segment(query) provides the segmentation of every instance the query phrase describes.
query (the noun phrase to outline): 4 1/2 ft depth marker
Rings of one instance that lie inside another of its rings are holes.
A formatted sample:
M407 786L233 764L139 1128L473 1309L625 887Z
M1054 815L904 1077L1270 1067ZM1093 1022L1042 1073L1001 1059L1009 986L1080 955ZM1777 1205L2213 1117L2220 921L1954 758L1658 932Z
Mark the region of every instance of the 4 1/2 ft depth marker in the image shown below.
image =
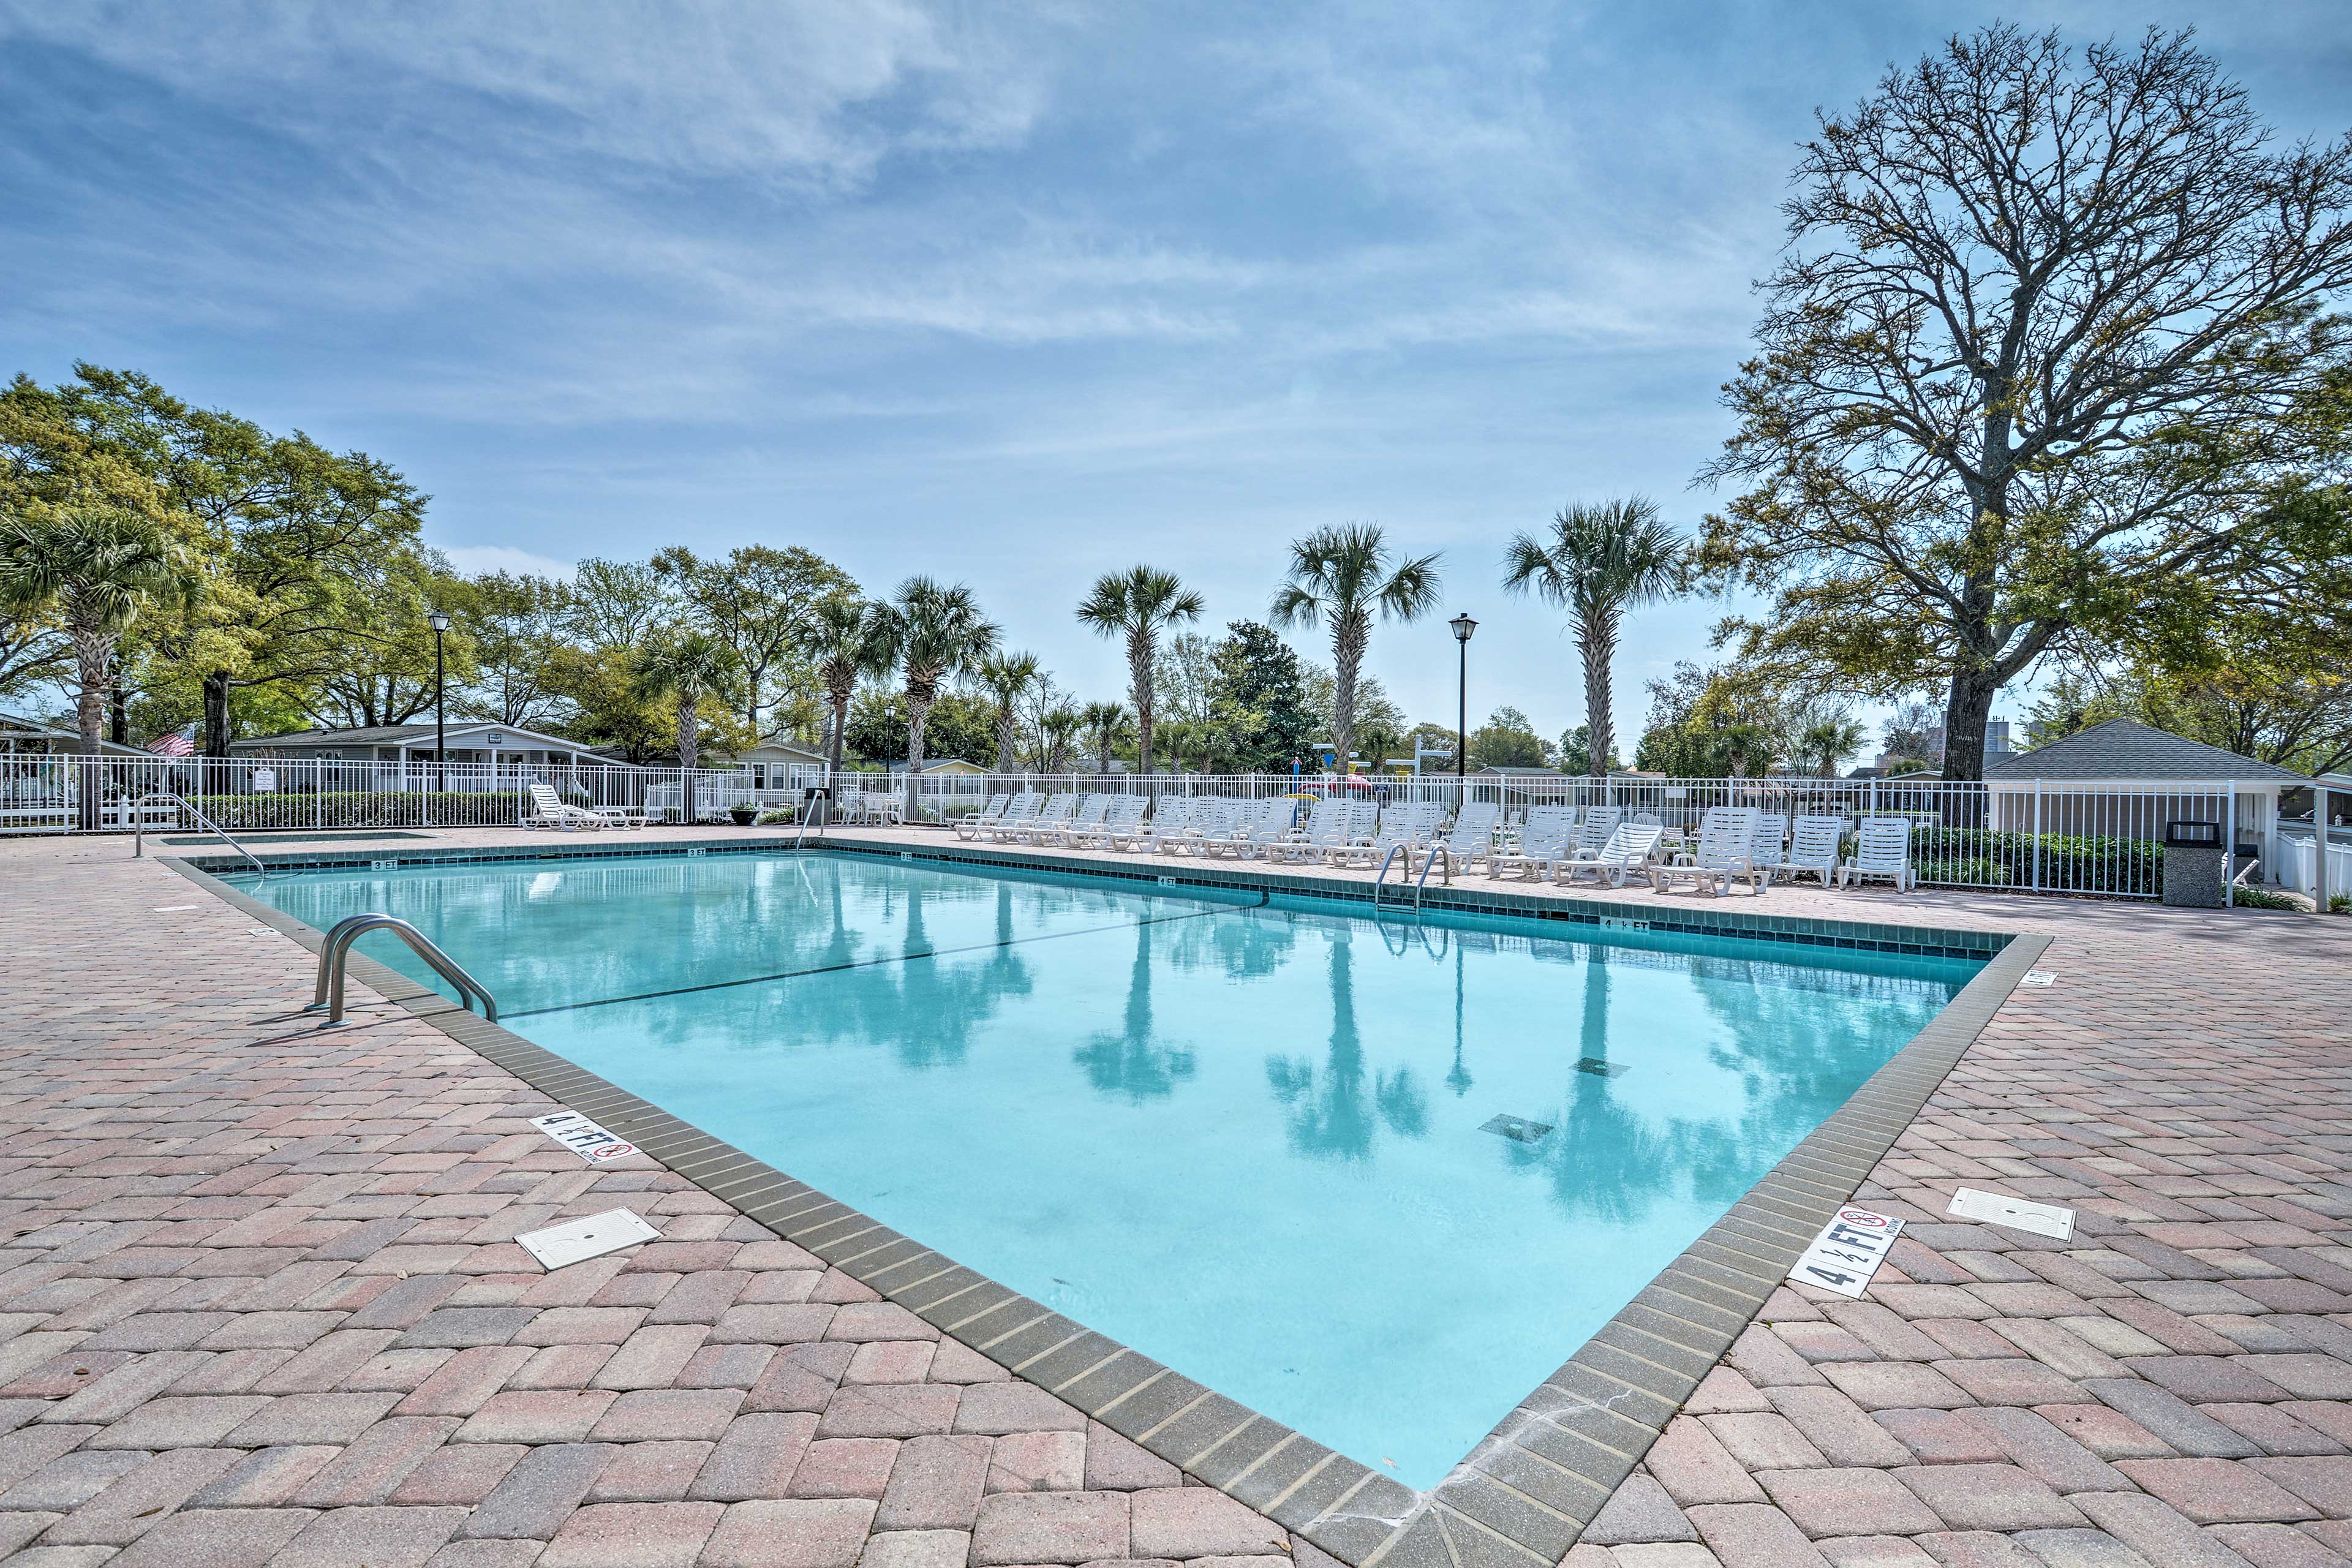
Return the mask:
M1837 1212L1789 1271L1789 1279L1860 1300L1903 1226L1904 1221L1847 1205Z

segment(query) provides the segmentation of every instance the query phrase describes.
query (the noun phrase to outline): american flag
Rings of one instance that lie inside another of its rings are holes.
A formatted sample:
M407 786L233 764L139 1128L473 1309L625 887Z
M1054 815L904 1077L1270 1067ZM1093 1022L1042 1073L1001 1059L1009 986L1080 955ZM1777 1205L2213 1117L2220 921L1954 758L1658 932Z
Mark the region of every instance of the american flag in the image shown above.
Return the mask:
M193 755L194 750L193 737L194 727L193 723L179 731L165 733L151 741L146 749L151 753L167 757L184 757Z

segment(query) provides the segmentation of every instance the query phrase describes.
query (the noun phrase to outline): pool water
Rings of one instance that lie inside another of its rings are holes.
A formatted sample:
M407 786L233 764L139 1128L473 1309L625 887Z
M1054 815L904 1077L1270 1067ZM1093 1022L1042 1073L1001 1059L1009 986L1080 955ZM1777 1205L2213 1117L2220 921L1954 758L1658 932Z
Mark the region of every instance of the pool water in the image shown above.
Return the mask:
M507 1026L971 1268L1416 1489L1431 1485L1946 1004L1978 965L1738 940L1610 931L1604 942L1503 916L1360 917L1361 905L834 854L756 853L313 872L240 887L321 931L346 914L378 910L410 919L496 993ZM391 937L369 935L362 948L425 983L430 973Z

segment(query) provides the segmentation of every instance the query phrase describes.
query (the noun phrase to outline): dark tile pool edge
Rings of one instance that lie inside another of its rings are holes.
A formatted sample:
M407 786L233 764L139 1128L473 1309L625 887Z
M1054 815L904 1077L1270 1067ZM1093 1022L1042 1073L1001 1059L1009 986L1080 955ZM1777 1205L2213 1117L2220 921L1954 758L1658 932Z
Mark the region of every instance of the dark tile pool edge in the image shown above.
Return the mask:
M605 1124L654 1159L975 1350L1356 1568L1525 1568L1556 1564L1761 1306L1822 1225L1862 1184L2050 943L2046 936L1964 932L1971 955L1990 960L1943 1010L1536 1390L1434 1489L1421 1494L944 1257L373 960L353 953L350 970L362 984L537 1090ZM222 881L186 857L158 857L176 873L315 952L322 934ZM546 855L441 854L429 859L546 858ZM1069 869L1068 863L1011 856L1003 863Z

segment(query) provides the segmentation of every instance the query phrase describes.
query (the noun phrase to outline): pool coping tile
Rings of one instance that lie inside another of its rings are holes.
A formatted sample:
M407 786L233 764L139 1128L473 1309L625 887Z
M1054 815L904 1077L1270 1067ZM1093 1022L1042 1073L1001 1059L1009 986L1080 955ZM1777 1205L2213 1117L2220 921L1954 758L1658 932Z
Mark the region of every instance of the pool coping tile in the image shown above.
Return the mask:
M1663 920L1649 907L1580 900L1572 907L1496 889L1447 889L1426 905L1444 911L1527 916L1566 924L1747 937L1806 945L1983 961L1983 967L1922 1029L1528 1396L1435 1487L1421 1494L963 1266L362 954L350 955L350 973L376 994L565 1106L587 1113L653 1158L976 1351L1355 1568L1526 1568L1560 1562L1622 1481L1768 1300L1807 1244L1883 1158L2051 942L2050 937L1690 910ZM1374 903L1366 887L1283 867L1211 876L1195 867L1142 871L994 849L884 847L815 837L810 847L829 852ZM263 856L273 869L368 869L382 862L435 864L717 853L795 854L794 847L767 840L396 851L394 855ZM158 859L206 891L317 952L323 935L212 875L239 864L223 857L163 855Z

